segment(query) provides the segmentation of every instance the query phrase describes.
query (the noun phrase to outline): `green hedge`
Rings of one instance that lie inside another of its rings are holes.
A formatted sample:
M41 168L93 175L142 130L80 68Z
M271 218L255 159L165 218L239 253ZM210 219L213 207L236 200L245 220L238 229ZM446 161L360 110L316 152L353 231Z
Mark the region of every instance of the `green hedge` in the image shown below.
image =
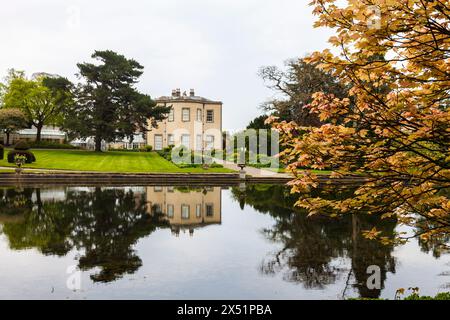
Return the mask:
M203 160L201 154L198 154L193 151L190 151L190 155L191 163L176 163L172 161L172 154L174 147L170 146L163 149L164 150L156 151L159 155L169 161L174 163L177 167L182 168L201 168L205 165L211 168L223 168L223 166L219 164L215 163L211 157L203 157ZM181 147L174 150L179 153L182 151Z
M421 296L417 293L414 293L408 296L402 297L396 297L396 300L450 300L450 292L441 292L443 293L439 293L435 296ZM388 300L390 299L376 298L351 298L347 300Z
M147 145L147 146L142 147L138 149L134 149L118 148L109 148L108 151L128 152L151 152L153 150L152 146Z
M30 148L29 144L25 141L21 140L22 141L17 142L14 147L14 150L18 150L25 151L30 149Z
M81 149L78 147L74 146L70 144L60 143L44 141L39 141L41 142L30 142L30 146L31 148L40 149Z
M419 294L415 293L411 295L404 298L404 300L450 300L450 292L442 292L433 297L429 296L420 296Z
M26 163L29 164L30 164L36 161L36 159L33 153L27 150L14 150L9 152L7 157L8 163L15 163L15 159L16 155L22 155L26 157Z
M30 147L28 143L26 141L20 140L22 141L17 142L13 150L8 153L7 159L8 163L15 163L15 158L17 155L21 155L26 157L26 163L28 164L32 163L36 161L36 158L34 154L30 151L29 152Z

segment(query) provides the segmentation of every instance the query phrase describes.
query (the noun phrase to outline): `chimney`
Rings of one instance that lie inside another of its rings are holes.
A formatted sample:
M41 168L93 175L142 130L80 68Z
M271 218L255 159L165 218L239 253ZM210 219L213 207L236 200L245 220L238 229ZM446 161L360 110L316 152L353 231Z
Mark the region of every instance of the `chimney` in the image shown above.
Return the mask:
M194 97L195 95L195 90L194 89L190 89L190 97Z
M176 89L173 89L172 92L172 97L176 97Z
M182 89L178 88L176 90L176 96L179 97L181 96L181 90Z

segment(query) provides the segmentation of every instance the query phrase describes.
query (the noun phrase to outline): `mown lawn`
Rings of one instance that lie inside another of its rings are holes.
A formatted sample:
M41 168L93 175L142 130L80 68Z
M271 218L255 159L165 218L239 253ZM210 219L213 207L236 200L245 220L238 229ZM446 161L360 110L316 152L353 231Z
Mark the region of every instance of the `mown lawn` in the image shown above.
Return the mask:
M179 168L174 164L166 160L154 152L111 152L97 153L92 151L70 150L41 150L35 149L31 151L35 154L37 161L32 164L26 164L23 168L57 169L79 171L89 171L119 173L183 173L225 173L234 171L224 168L211 168L207 170L200 168L189 168L183 169ZM14 165L8 163L6 159L0 161L0 167L13 167ZM7 150L5 150L5 158L6 158Z

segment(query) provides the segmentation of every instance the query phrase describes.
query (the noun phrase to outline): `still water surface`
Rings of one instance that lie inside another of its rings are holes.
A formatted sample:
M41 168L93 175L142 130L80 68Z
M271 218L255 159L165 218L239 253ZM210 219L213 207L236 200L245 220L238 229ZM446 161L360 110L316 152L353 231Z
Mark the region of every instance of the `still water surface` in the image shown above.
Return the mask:
M309 218L302 212L293 210L292 205L295 200L284 187L273 184L241 187L99 187L0 188L0 298L55 299L339 299L353 297L378 297L393 298L398 288L419 287L421 294L435 294L441 291L450 291L450 258L415 240L401 246L387 246L361 237L361 231L375 227L389 234L397 230L396 221L381 221L376 217L364 215L350 215L342 219ZM367 289L366 282L368 277L367 268L372 265L379 266L381 273L381 289Z

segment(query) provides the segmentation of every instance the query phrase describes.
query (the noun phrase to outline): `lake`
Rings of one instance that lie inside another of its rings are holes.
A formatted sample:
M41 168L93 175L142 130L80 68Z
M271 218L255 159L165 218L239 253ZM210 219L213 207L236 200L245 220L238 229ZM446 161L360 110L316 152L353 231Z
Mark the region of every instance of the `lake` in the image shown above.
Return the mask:
M398 288L419 287L422 295L432 295L450 289L450 258L432 246L414 239L404 245L386 245L364 238L361 233L375 226L388 234L400 230L395 220L381 220L373 215L355 214L333 219L321 216L308 218L304 211L291 209L295 199L283 185L242 185L226 187L152 186L140 187L41 187L0 188L0 299L25 299L341 299L354 297L393 298ZM372 265L378 273L378 283L374 289L367 286Z

